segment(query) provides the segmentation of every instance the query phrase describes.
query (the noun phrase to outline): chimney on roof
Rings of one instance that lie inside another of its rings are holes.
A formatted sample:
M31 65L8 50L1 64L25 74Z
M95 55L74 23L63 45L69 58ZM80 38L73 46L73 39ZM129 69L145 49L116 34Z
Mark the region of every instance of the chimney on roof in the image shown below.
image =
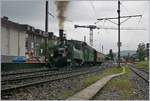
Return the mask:
M8 20L8 17L4 16L3 18L4 20Z

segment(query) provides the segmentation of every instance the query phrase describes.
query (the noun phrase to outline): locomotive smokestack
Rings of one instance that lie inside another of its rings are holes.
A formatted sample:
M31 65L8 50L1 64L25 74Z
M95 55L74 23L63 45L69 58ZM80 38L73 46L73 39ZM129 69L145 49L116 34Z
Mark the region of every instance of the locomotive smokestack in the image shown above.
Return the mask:
M64 30L63 29L59 29L59 35L61 44L63 44L63 39L64 41L63 36L64 36L63 33L64 35Z
M64 30L63 29L59 29L59 37L62 38L63 38L63 34Z

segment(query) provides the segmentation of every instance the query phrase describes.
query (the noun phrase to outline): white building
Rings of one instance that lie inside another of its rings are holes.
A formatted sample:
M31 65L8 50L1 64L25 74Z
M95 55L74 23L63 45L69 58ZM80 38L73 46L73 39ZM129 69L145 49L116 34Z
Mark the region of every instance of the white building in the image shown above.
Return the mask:
M49 35L49 37L45 34L45 32L39 29L35 29L35 28L26 24L21 24L10 21L7 17L3 17L2 19L1 17L1 61L2 63L7 62L12 62L12 59L16 56L25 56L25 53L28 51L32 51L34 52L34 56L37 57L39 56L39 53L37 49L38 49L40 44L44 42L46 36L47 37L48 37L48 41L49 40L57 41L57 37L53 35L54 34L50 32Z
M18 23L16 23L9 21L7 17L5 17L1 19L1 48L2 62L10 62L13 57L16 56L25 56L25 39L26 35L24 30L22 28Z

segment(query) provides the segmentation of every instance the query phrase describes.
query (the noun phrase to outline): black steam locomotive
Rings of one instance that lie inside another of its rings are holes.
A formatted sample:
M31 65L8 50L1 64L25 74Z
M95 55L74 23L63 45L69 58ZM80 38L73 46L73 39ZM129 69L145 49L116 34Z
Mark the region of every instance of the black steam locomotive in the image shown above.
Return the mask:
M53 47L48 49L48 65L51 67L55 66L55 67L72 66L76 66L89 65L93 65L100 64L104 61L105 57L105 55L104 54L97 51L93 48L91 47L86 43L81 41L73 40L66 40L65 36L64 38L64 34L63 30L59 30L59 35L60 40L58 44Z

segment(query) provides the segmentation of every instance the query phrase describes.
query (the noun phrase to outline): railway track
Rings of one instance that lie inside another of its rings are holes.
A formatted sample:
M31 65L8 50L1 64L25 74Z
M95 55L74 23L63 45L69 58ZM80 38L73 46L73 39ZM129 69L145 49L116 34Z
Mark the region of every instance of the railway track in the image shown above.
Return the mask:
M86 74L96 72L100 70L102 68L93 67L95 68L90 68L88 69L86 68L78 70L67 71L52 73L41 75L37 74L39 75L26 76L19 78L17 77L16 79L15 76L12 80L12 78L6 79L4 80L3 78L1 89L2 92L11 90L20 88L24 87L33 86L38 84L42 84L42 83L55 81L69 78L77 76Z
M131 70L144 80L148 83L149 83L149 73L147 71L138 69L133 65L131 65L129 66Z
M16 80L20 80L32 78L36 78L46 76L56 75L66 73L70 71L72 69L65 70L67 69L60 69L60 71L52 71L49 69L44 70L46 69L43 70L39 71L41 70L28 72L15 73L8 75L9 74L5 75L2 75L2 80L1 81L3 85L5 82L15 81ZM78 69L74 69L74 71L78 71ZM88 68L84 68L82 69L86 69Z
M142 71L149 75L149 72L143 69L140 70Z
M43 68L41 69L33 70L29 69L29 70L18 71L4 72L1 73L1 76L8 76L13 75L11 76L16 75L27 74L27 73L31 74L30 73L40 72L44 71L42 72L47 71L52 71L52 69L47 68Z
M18 80L22 80L32 78L36 78L44 76L48 76L53 75L64 73L66 71L51 71L47 70L49 71L43 71L33 72L27 73L29 72L25 73L21 74L22 75L18 74L20 75L17 74L12 76L13 75L2 76L2 80L1 81L3 85L3 82L8 82Z

